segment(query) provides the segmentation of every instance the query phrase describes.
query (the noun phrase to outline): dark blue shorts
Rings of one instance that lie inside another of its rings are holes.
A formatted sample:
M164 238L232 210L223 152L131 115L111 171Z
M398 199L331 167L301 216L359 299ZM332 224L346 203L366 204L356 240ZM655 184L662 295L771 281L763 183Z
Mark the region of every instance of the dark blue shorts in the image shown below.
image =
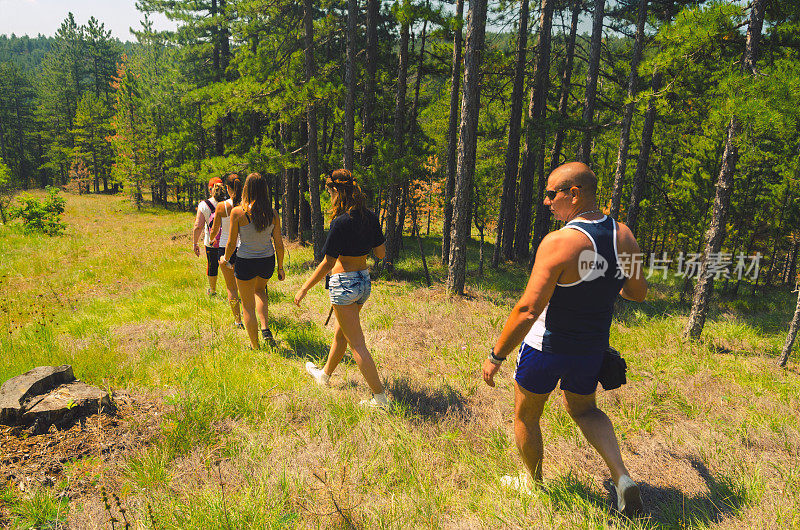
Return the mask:
M579 395L589 395L595 392L598 381L598 376L603 359L603 353L586 355L562 355L550 353L544 353L530 346L523 342L520 348L515 376L517 383L524 389L537 394L546 394L552 392L560 380L562 389Z

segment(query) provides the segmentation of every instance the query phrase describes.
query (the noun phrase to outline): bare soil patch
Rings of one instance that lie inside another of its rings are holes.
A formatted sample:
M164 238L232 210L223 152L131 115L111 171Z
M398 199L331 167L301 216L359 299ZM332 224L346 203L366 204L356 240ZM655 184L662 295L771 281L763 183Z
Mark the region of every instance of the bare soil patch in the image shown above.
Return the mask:
M150 442L158 435L160 423L165 411L163 400L150 394L117 390L112 396L117 411L113 414L96 414L83 418L68 429L59 430L54 426L46 433L32 436L29 431L18 427L0 427L0 482L24 492L40 487L53 487L65 474L65 469L69 464L88 457L105 458L112 454L118 456L129 453L134 449ZM70 481L64 494L73 499L92 493L96 488L92 480L84 476Z

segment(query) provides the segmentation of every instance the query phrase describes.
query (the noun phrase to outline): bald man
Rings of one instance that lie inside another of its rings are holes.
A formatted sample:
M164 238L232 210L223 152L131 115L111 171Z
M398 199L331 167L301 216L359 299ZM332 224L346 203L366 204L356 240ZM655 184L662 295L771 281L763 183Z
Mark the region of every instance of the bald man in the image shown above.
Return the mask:
M624 464L610 419L596 405L595 392L603 356L609 345L609 335L615 300L618 294L629 300L643 301L648 288L640 268L625 271L618 257L622 253L639 254L640 249L630 229L600 212L596 201L597 178L588 166L577 161L557 167L549 176L544 201L556 218L566 223L563 228L547 235L538 247L532 272L524 293L515 306L482 369L485 382L491 386L503 362L515 347L521 343L515 375L515 438L522 460L535 481L542 481L543 442L539 423L546 401L559 382L567 411L608 466L617 491L617 509L628 515L635 515L643 509L638 485L632 481Z

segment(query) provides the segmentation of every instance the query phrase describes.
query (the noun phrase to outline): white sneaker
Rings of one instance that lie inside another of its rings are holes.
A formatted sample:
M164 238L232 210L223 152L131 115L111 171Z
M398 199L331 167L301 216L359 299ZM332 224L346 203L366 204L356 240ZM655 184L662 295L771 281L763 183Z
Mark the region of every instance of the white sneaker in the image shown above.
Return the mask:
M323 369L318 369L313 362L309 361L305 364L306 370L319 385L326 386L330 386L329 379L330 381L330 376L324 373Z
M524 494L530 495L532 491L528 483L527 475L525 472L521 472L519 476L506 475L500 478L501 485L507 488L512 489Z
M630 517L634 517L643 511L643 505L639 487L628 475L624 475L619 478L618 482L615 486L617 495L617 507L620 512Z
M390 410L390 402L386 397L385 393L377 395L373 393L372 398L359 401L359 406L367 408L377 408L386 411Z

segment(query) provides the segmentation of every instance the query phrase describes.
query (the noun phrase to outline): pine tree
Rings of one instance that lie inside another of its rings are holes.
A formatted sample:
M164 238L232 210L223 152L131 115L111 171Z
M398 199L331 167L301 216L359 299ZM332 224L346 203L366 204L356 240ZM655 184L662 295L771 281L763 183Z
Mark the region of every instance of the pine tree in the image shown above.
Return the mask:
M738 158L737 138L743 125L735 115L730 120L726 133L726 138L721 167L716 185L716 193L710 225L705 238L705 251L694 293L691 312L684 333L685 338L698 339L704 325L713 284L713 276L707 273L711 256L720 251L725 234L725 225L734 183L734 175ZM754 0L751 6L745 49L742 60L742 72L746 75L754 75L758 53L758 47L764 16L765 0Z
M462 39L462 25L464 0L457 0L455 17L453 21L453 51L451 67L449 116L448 121L446 171L446 178L444 200L444 211L441 261L444 265L449 263L450 255L450 241L452 226L453 202L456 174L458 131L457 127L459 122L458 105L460 94Z
M499 265L501 253L507 259L511 259L515 229L514 202L516 195L516 183L519 160L520 137L522 110L522 96L524 87L527 47L529 8L529 0L521 0L519 26L517 37L516 58L511 99L511 107L508 130L508 138L504 169L503 191L501 196L496 235L496 242L492 258L492 268Z
M463 294L465 282L467 243L470 235L470 197L475 169L475 157L477 141L477 130L480 107L480 70L484 42L487 7L487 0L471 0L468 18L465 57L464 86L461 108L461 123L459 129L458 155L450 254L447 283L447 290L456 294Z

